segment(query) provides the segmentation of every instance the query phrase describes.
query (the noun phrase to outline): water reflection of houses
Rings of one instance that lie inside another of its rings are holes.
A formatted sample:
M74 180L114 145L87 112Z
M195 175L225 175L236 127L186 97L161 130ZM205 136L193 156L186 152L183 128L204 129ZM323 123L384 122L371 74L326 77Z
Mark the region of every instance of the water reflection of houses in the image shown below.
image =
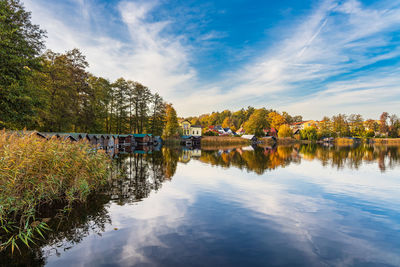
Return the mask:
M191 149L183 148L181 153L179 157L179 162L185 163L189 162L192 158L196 158L197 159L201 157L201 149Z

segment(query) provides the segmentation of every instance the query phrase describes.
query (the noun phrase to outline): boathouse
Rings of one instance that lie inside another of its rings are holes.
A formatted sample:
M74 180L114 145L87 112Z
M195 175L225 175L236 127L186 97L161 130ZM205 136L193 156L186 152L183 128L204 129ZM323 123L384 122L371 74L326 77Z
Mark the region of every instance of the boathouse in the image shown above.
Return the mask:
M199 136L187 135L185 135L181 137L181 144L187 146L197 146L201 144L201 137Z
M147 145L151 143L152 139L152 135L150 134L133 134L133 136L137 144L142 145Z
M241 138L247 139L251 141L252 143L256 143L258 140L256 136L254 135L242 135Z

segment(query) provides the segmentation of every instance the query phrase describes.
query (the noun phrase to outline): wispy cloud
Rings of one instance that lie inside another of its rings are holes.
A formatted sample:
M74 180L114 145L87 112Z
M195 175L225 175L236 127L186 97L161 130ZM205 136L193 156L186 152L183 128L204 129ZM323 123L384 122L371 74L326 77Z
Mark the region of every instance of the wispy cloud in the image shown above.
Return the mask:
M131 2L127 1L120 2L116 8L120 14L123 25L128 29L124 37L127 41L107 35L105 31L95 31L89 27L76 27L64 19L60 18L53 9L45 8L44 2L29 0L24 2L33 12L33 21L38 23L48 31L47 47L58 52L62 52L76 47L82 50L90 63L90 69L94 74L106 77L110 79L115 79L122 76L128 79L139 81L166 96L169 101L174 101L170 98L176 90L182 90L188 81L195 76L195 70L189 66L189 47L183 45L180 36L163 34L163 31L171 21L161 21L153 22L148 20L151 11L157 5L156 1ZM82 0L73 0L80 10L75 16L81 16L75 20L81 19L81 25L89 25L90 13L95 11L96 7Z
M90 69L94 74L114 79L122 76L128 79L137 80L158 91L176 106L180 115L191 115L226 108L238 108L249 105L264 106L299 114L310 118L340 112L358 112L368 116L377 116L376 112L389 108L388 103L398 104L400 100L399 69L399 62L393 62L388 66L380 63L400 59L400 47L394 36L400 25L400 1L381 2L372 6L367 6L356 0L339 1L331 0L322 1L305 16L293 18L293 23L279 30L273 45L258 50L256 55L246 53L247 63L230 67L231 72L218 75L220 79L211 83L206 80L199 81L198 71L195 67L197 51L201 50L202 41L224 38L228 35L212 29L192 42L182 32L176 33L173 26L179 21L169 17L159 18L155 13L162 3L157 1L122 1L115 5L111 14L104 5L85 0L72 0L69 9L73 14L60 17L56 3L49 4L46 0L25 0L28 9L33 11L33 19L48 31L48 47L60 52L77 47L83 51L91 65ZM366 109L366 104L374 106ZM395 112L393 107L389 112ZM217 44L214 49L218 52Z
M386 104L387 97L399 104L400 99L400 85L393 72L398 75L400 69L394 65L390 70L378 67L366 74L359 70L381 61L400 57L398 44L392 41L391 34L400 26L400 8L392 4L379 8L365 8L358 1L352 0L341 3L334 1L326 1L317 8L297 26L283 30L283 34L292 34L288 37L284 38L275 46L267 48L265 52L230 76L231 90L226 90L227 86L214 89L206 102L226 109L234 103L237 107L255 103L265 105L282 110L282 105L287 110L314 118L316 114L329 114L347 111L356 112L377 116L374 112L380 112L384 109L390 108ZM197 96L193 96L191 101L186 104L194 105ZM340 93L331 92L336 86L340 86ZM378 93L385 89L385 99ZM365 105L374 105L374 109L366 109ZM395 113L395 107L390 109Z

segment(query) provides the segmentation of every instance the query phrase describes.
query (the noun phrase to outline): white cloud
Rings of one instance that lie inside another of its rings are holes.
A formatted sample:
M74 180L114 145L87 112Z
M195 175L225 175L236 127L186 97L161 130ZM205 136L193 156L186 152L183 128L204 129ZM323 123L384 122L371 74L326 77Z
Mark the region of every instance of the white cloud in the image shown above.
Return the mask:
M199 94L206 104L199 106L199 111L212 110L215 104L220 108L228 108L231 104L240 107L257 104L304 115L314 119L317 113L321 117L325 114L331 114L348 111L362 113L368 116L376 117L379 113L388 108L395 112L395 106L388 106L387 98L391 98L394 104L400 101L400 89L399 80L393 77L393 71L398 77L399 69L395 67L383 70L379 69L370 73L333 82L325 81L339 74L349 74L358 69L386 59L400 57L399 47L385 50L381 49L391 43L390 37L386 36L384 32L396 30L400 24L400 8L394 5L379 9L371 8L365 8L357 1L351 0L340 4L336 1L326 1L296 27L284 30L283 35L289 31L293 34L284 39L252 62L231 75L231 84L235 84L230 91L226 91L224 86L215 88L208 94ZM186 98L186 105L195 106L198 99L198 91L192 97ZM331 92L336 86L340 86L340 93ZM308 86L317 87L317 93L313 93ZM345 86L351 88L352 92L345 93ZM383 89L385 93L381 95Z
M140 82L159 92L171 102L175 91L185 89L189 81L195 77L195 71L189 66L189 47L182 45L182 37L163 34L163 30L172 22L167 21L149 22L148 18L149 14L158 3L154 1L131 2L125 1L119 3L117 7L123 22L127 28L128 42L108 36L104 31L94 31L90 26L90 12L94 11L97 7L82 0L74 0L78 5L80 12L76 13L74 20L82 19L80 24L88 27L76 27L68 22L65 18L57 16L54 7L46 7L44 2L32 0L23 1L28 9L32 11L33 21L48 31L47 47L58 52L62 52L76 47L82 50L90 64L90 71L97 75L109 78L113 80L122 77Z
M348 75L361 68L383 60L400 57L400 48L393 42L387 32L394 32L400 25L400 9L397 1L382 3L378 6L365 7L359 1L351 0L342 2L331 0L324 1L306 17L298 18L292 26L282 29L276 45L267 47L246 64L229 73L217 82L199 81L193 63L196 53L196 47L191 47L184 36L172 34L170 30L176 21L166 20L155 20L152 15L160 3L156 1L122 1L115 7L120 17L111 19L122 23L117 30L125 36L112 35L113 29L107 31L107 20L94 15L107 11L104 7L85 0L73 0L76 10L69 22L67 10L65 16L55 12L55 4L49 5L45 0L25 0L26 7L33 12L33 20L48 31L48 48L61 52L76 47L81 49L90 63L90 69L94 74L112 79L123 77L141 82L158 92L175 105L180 115L193 115L218 109L239 108L249 105L264 106L299 114L311 118L328 114L349 111L375 117L388 106L387 98L391 99L391 104L398 104L400 87L397 79L392 77L399 74L399 69L394 66L391 71L377 67L375 71L344 78L332 78L338 75ZM212 31L199 37L205 41L226 36L216 31ZM366 99L369 105L373 104L374 108L366 108ZM382 89L386 90L384 97L380 94ZM393 48L386 48L391 44Z

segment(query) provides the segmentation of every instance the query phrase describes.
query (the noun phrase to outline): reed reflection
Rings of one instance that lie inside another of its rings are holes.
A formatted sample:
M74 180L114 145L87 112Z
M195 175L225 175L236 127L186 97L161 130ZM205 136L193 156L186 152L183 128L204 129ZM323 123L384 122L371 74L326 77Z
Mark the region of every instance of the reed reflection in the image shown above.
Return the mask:
M62 216L59 215L55 216L58 207L57 203L53 203L51 207L44 207L40 212L40 217L49 219L48 224L52 230L46 233L45 240L37 240L35 245L30 248L21 247L21 253L16 253L12 255L8 251L0 253L0 262L6 266L44 266L46 263L46 258L53 256L59 256L81 242L89 235L102 235L112 223L109 208L111 203L116 203L120 205L139 201L149 196L152 191L160 190L163 182L170 180L176 171L179 155L178 150L164 149L161 151L155 151L151 153L119 154L114 158L110 177L109 184L89 197L86 203L78 203L69 209L64 211Z

